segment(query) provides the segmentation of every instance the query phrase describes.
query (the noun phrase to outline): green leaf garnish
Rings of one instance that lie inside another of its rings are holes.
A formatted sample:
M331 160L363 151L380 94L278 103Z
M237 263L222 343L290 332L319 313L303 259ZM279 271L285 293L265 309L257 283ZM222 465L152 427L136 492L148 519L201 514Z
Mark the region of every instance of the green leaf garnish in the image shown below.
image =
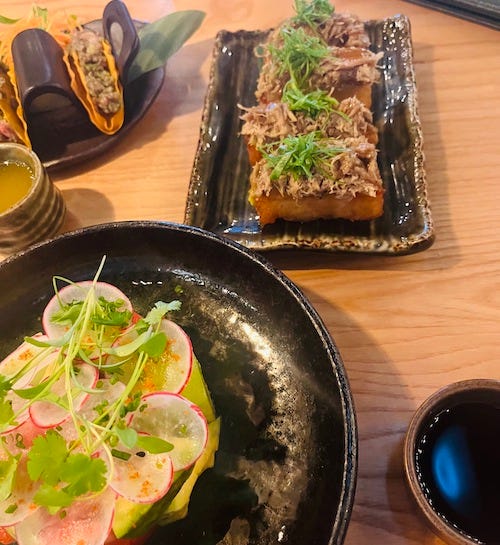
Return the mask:
M11 493L18 464L19 458L11 455L5 460L0 460L0 503L9 497Z
M126 427L122 428L117 426L114 430L116 434L125 447L132 448L136 445L138 438L138 434L134 429Z
M278 74L281 75L288 73L290 77L296 84L300 88L304 87L313 71L318 67L321 62L329 53L329 49L318 37L307 34L303 28L296 28L284 26L281 30L280 35L283 41L282 45L278 46L271 44L267 47L278 68Z
M123 358L127 357L138 351L151 337L153 332L149 328L148 330L140 334L137 338L130 342L126 344L120 345L115 347L105 348L105 353Z
M129 310L120 311L119 309L123 306L123 301L119 300L109 302L101 296L98 300L96 312L92 316L91 321L97 325L104 325L120 327L126 326L130 321L132 314Z
M80 314L83 305L83 301L73 301L75 302L68 303L60 307L60 309L52 315L51 320L54 324L55 323L62 325L71 325L75 323Z
M142 345L141 349L144 353L153 358L156 358L162 355L166 348L167 344L167 338L163 331L155 334L147 341Z
M69 455L61 468L60 477L61 481L68 483L64 488L65 492L75 497L83 495L89 492L99 492L107 485L106 474L106 464L101 458L95 458L79 453Z
M194 10L187 10L172 13L158 20L139 29L138 33L140 42L140 47L138 53L131 66L128 74L127 85L149 71L164 66L169 57L175 53L191 36L200 26L205 16L205 12Z
M70 506L74 499L74 497L62 489L43 483L38 489L33 499L36 504L42 506L60 508Z
M282 101L287 104L290 110L295 111L301 111L312 118L316 118L320 113L324 112L328 114L333 112L338 107L339 103L336 99L324 91L320 89L305 93L291 80L285 85L282 96Z
M329 0L312 0L308 2L307 0L295 0L295 7L296 14L292 19L292 21L298 24L306 24L314 29L316 25L320 24L329 18L334 12L334 7L330 4Z
M335 156L346 151L345 147L333 146L326 139L316 132L300 135L287 137L281 141L264 146L261 150L263 156L271 170L270 180L277 180L283 175L289 175L296 179L303 177L311 178L315 173L322 174L327 173L329 169L329 161Z
M137 441L136 447L144 450L148 452L153 454L157 454L171 451L174 448L172 444L166 441L161 438L155 436L139 435Z
M162 302L164 301L159 301L155 304L154 308L150 310L144 319L145 322L150 325L156 325L160 323L161 319L165 317L169 312L173 311L177 311L181 308L181 304L179 300L175 300L168 303Z
M38 436L33 440L33 444L28 454L27 468L29 477L34 481L40 481L40 487L33 500L38 504L48 507L60 508L70 505L74 498L92 492L98 492L106 486L106 465L103 460L81 453L71 454L64 438L56 430L49 430L44 436Z
M23 399L30 400L34 399L38 396L45 390L47 389L47 383L42 382L37 385L32 387L21 389L17 389L13 390L17 396Z
M31 448L28 454L27 468L29 477L34 481L41 480L50 485L56 485L60 479L60 472L66 460L68 453L66 442L62 436L56 430L48 430L46 434L35 437Z
M17 23L20 19L20 18L15 19L0 15L0 23L3 24L13 24Z

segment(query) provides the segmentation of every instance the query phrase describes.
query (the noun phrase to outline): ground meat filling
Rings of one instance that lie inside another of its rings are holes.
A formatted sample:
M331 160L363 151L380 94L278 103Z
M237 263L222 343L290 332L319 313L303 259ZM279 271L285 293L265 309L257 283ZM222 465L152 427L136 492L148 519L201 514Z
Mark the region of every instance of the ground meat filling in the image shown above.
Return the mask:
M331 46L337 46L356 47L369 48L370 41L363 22L356 15L345 13L333 13L332 16L318 26L318 31L327 44Z
M271 180L270 168L264 158L256 164L251 175L251 185L253 198L263 195L268 196L273 189L277 189L281 195L297 199L305 197L321 197L327 195L334 195L339 198L354 197L360 193L373 197L380 191L382 182L377 163L377 153L374 145L369 143L364 139L351 138L342 140L331 139L330 143L333 147L344 146L347 150L331 158L328 169L328 174L323 173L316 173L310 178L297 178L287 175L283 175L277 180Z
M256 49L256 53L262 60L255 94L257 106L241 107L241 133L248 145L250 162L253 166L250 177L249 202L254 203L263 225L274 222L278 218L294 221L306 221L323 217L344 217L348 219L373 219L382 213L384 188L377 161L378 134L370 108L372 85L380 81L379 62L383 54L372 52L364 22L354 15L334 13L314 28L291 18L270 33L266 42ZM340 101L336 105L328 104L325 94ZM321 203L317 212L307 207L314 208L316 199Z
M240 133L246 137L249 145L257 149L270 142L282 139L288 136L320 131L329 137L335 138L356 137L364 136L372 143L377 143L377 132L372 123L372 113L362 102L355 97L350 97L340 102L337 111L327 113L322 112L315 119L300 111L294 112L290 110L287 104L279 102L258 105L250 108L243 108L244 112L241 118L244 122Z
M380 72L377 65L383 53L374 53L366 49L355 47L331 47L329 55L322 60L317 68L312 72L309 82L309 90L320 89L335 94L335 90L343 85L349 84L354 85L374 84L380 80ZM263 63L259 78L255 95L259 102L269 102L278 101L281 97L284 86L290 77L288 73L279 74L279 70L270 54L266 53L263 58Z
M108 63L104 53L102 38L96 33L87 28L74 33L70 46L70 51L76 55L85 76L85 86L96 108L104 115L111 115L116 113L121 107L121 96L119 92L116 88L116 82L109 70Z
M311 88L328 89L334 89L342 85L349 84L367 84L372 85L380 80L380 74L377 64L383 53L374 53L368 50L359 48L340 48L336 47L331 49L331 55L323 60L318 68L313 73L311 77L310 84Z

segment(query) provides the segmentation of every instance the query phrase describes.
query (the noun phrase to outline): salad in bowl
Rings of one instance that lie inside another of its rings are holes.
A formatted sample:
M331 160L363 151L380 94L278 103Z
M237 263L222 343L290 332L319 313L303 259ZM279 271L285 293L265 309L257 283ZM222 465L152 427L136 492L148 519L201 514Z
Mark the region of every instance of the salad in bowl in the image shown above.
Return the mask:
M144 542L156 526L170 523L186 516L192 490L197 479L206 468L213 466L219 438L219 423L202 371L187 334L171 317L181 306L180 301L156 301L147 313L139 316L125 293L113 285L98 280L105 262L104 257L93 279L79 283L57 276L53 280L55 293L41 315L42 331L28 337L0 363L0 543L16 542L20 545L94 545Z

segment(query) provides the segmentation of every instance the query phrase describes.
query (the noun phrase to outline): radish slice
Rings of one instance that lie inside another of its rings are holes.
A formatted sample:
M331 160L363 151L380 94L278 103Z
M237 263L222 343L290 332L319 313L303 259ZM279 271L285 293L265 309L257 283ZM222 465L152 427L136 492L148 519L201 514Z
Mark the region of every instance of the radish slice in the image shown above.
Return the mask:
M51 321L54 314L60 310L60 300L65 304L84 300L93 284L93 281L85 281L67 285L60 290L58 294L54 295L45 308L42 317L42 324L45 332L49 338L56 338L61 336L70 328L66 325L59 325ZM103 282L97 282L95 285L95 291L96 299L102 296L107 300L113 302L119 300L124 301L119 310L133 310L131 302L123 292L113 285Z
M166 494L172 483L173 475L173 466L172 461L168 453L154 454L142 451L136 448L130 449L119 447L119 450L131 455L128 460L113 458L113 475L110 485L119 495L133 502L140 503L152 503L159 500Z
M33 482L30 478L27 471L27 457L23 456L19 461L12 491L9 497L0 503L0 527L6 527L14 525L21 521L38 510L38 506L33 503L34 496L38 488L38 484ZM15 505L15 510L11 511Z
M205 448L208 436L208 427L206 419L198 407L179 395L168 392L158 392L142 396L142 401L146 405L143 409L132 414L129 425L138 431L158 436L172 444L174 448L168 453L172 459L174 471L184 470L194 464Z
M45 349L34 345L24 341L24 342L0 362L0 374L7 377L12 377L18 372L31 360ZM38 340L43 340L44 336L42 333L38 333L32 336Z
M149 365L145 367L140 380L140 385L142 393L150 393L160 391L166 391L174 393L180 393L186 385L191 375L193 363L193 353L191 340L181 327L169 320L163 319L161 322L159 331L163 332L167 338L167 344L165 350L162 355Z
M191 375L193 360L193 351L191 341L189 337L180 326L170 320L162 319L160 329L167 336L167 347L160 360L165 362L166 366L165 368L164 383L162 386L162 390L175 393L180 393L187 383Z
M12 433L3 435L2 439L5 443L7 450L14 455L21 454L31 447L35 437L45 432L47 430L37 427L29 417L25 422L15 428ZM0 459L2 458L0 448Z
M111 530L116 494L108 487L105 491L95 497L83 500L76 501L69 507L65 509L65 516L61 518L59 514L51 515L44 509L40 508L32 515L24 520L16 526L16 537L19 545L103 545Z
M15 390L29 387L34 377L39 373L43 374L47 373L46 368L53 364L59 353L59 348L48 353L46 348L38 347L25 342L9 356L3 360L0 370L0 374L4 374L8 377L12 377L18 372L22 370L27 364L31 362L32 367L26 370L25 374L18 379L12 386L12 389L8 391L5 397L11 404L13 411L16 416L16 422L3 430L0 435L4 435L18 429L28 421L30 413L27 407L27 401L16 394ZM42 340L45 336L37 335L38 339Z
M99 388L96 388L97 392L90 394L81 407L81 413L88 421L94 421L99 416L99 412L95 409L99 408L97 407L104 408L104 404L111 405L121 397L126 387L124 383L118 381L114 383L107 379L99 379Z
M162 319L159 330L165 334L167 339L166 347L162 355L144 368L139 384L141 392L146 393L161 391L166 391L174 393L181 393L191 376L193 365L193 351L191 341L189 337L180 326L170 320ZM137 330L132 326L116 339L114 346L122 346L135 340L138 335ZM116 363L120 359L115 356L109 356L105 363L110 364Z
M34 424L41 428L53 428L61 424L70 418L70 414L68 410L55 403L48 401L34 401L29 408L29 413ZM74 366L78 370L77 379L78 383L73 386L80 391L73 398L74 409L78 411L87 399L90 394L80 389L80 386L89 389L94 388L98 380L98 370L92 365L84 363ZM64 399L66 394L65 379L63 374L52 387L52 392L58 396Z

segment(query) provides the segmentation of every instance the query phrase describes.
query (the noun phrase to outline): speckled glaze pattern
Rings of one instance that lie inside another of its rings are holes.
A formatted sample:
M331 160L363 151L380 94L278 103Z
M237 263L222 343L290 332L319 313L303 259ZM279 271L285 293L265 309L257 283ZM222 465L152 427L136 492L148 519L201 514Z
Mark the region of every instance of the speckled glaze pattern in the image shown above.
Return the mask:
M198 147L194 162L187 199L184 223L220 233L255 250L298 248L318 250L401 255L428 248L435 238L426 187L422 133L419 119L410 24L406 16L398 15L384 20L367 22L366 27L370 37L372 50L384 52L380 64L382 76L380 83L374 86L373 95L374 121L379 131L379 164L385 189L384 215L374 221L320 220L304 224L280 221L261 229L255 209L247 201L250 168L244 139L239 135L241 126L239 104L247 106L255 104L254 92L259 71L259 60L254 54L255 47L265 39L268 31L222 31L218 34L213 51L213 63L203 113Z
M86 228L40 244L0 263L0 361L26 336L40 330L40 314L53 293L52 277L57 274L75 281L92 278L104 254L107 258L100 279L117 285L130 297L135 309L143 315L157 301L181 300L181 309L171 317L188 332L221 420L220 444L214 468L204 473L193 491L187 519L159 528L147 544L237 543L241 545L269 545L281 542L290 545L342 545L352 511L357 473L357 428L354 406L346 372L338 349L314 308L295 284L260 255L222 236L184 225L145 221L113 223Z
M24 249L32 244L49 238L55 235L60 228L64 219L66 208L60 191L52 182L36 154L24 146L18 144L2 143L0 147L0 162L11 161L22 161L29 165L34 173L34 181L29 193L20 201L0 215L0 251L4 253L12 253Z

